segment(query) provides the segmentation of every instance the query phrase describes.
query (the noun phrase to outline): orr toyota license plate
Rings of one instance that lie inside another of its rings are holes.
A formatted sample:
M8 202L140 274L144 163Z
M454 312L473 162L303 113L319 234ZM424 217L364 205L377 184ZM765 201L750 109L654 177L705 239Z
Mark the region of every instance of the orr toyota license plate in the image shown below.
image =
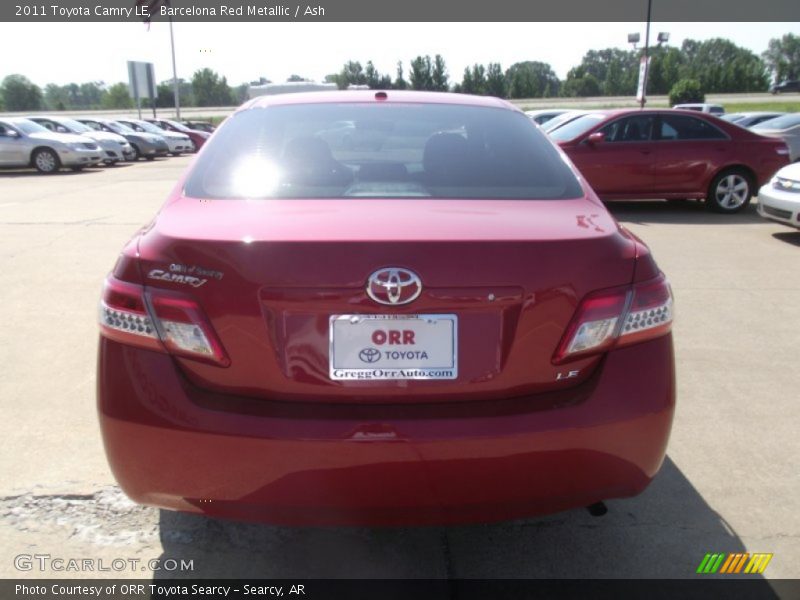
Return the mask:
M330 333L329 372L332 380L407 380L456 379L458 373L457 316L453 314L437 314L433 315L333 315L330 319Z

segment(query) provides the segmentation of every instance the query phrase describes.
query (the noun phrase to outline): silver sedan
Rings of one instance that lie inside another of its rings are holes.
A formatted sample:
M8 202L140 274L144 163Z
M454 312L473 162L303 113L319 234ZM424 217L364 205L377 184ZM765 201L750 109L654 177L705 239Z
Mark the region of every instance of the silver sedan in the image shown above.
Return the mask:
M102 161L103 155L99 145L92 139L77 135L52 132L32 121L22 118L8 118L0 120L0 167L28 167L32 166L42 173L54 173L62 167L67 167L77 171L89 166L97 165Z

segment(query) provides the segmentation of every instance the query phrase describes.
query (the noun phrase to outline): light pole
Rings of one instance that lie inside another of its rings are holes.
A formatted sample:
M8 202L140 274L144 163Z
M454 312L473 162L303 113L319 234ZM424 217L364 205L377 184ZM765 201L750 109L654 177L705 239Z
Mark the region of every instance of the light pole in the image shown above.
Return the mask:
M180 105L179 82L177 76L175 52L175 47L174 38L172 17L169 15L169 26L170 34L171 52L173 75L173 84L175 104L176 114L176 119L180 122Z
M651 20L652 0L648 0L646 27L643 55L641 59L637 97L640 103L640 108L644 108L646 101L646 90L649 67L649 39ZM637 45L640 41L640 33L629 33L627 42L633 45L634 50L637 50ZM657 39L660 47L663 43L668 42L670 35L668 32L659 32Z

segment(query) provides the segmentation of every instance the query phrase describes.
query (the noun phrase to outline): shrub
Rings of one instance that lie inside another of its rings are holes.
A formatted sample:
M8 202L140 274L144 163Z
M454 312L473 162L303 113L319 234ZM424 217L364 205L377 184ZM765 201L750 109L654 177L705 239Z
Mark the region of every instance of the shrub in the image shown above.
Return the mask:
M700 85L699 81L692 79L681 79L673 85L669 93L669 100L670 106L686 103L704 103L705 97Z

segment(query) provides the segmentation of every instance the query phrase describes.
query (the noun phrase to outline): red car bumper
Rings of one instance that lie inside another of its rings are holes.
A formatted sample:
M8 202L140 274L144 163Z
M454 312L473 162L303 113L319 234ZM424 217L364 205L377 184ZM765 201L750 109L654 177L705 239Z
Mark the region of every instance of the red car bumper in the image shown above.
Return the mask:
M135 502L222 517L295 525L361 524L373 525L442 524L513 519L579 507L610 498L636 495L647 486L663 462L674 410L674 367L671 335L609 353L592 378L578 387L554 394L500 401L417 406L338 406L252 400L203 392L184 380L169 355L125 346L103 338L100 343L98 390L100 421L108 459L121 487Z

